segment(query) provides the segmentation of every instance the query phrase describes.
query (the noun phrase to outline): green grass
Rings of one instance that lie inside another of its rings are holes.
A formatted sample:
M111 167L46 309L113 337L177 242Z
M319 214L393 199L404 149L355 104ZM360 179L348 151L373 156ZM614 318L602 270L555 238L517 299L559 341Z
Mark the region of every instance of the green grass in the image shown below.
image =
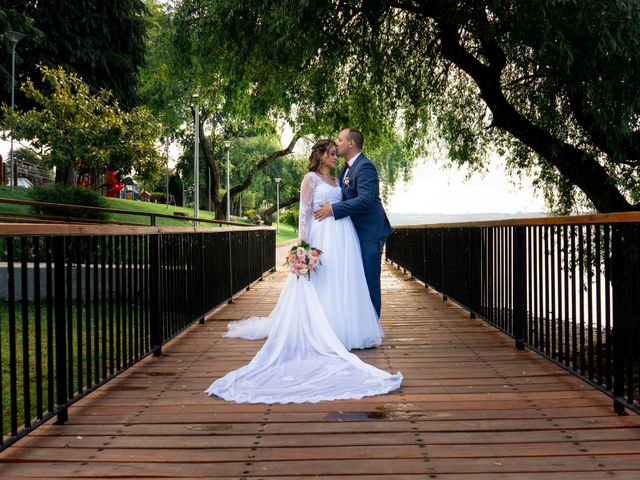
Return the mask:
M172 215L176 212L184 213L187 216L193 216L194 212L192 208L178 207L164 204L160 204L112 198L106 198L107 203L109 208L157 214ZM137 215L115 214L111 214L109 219L127 222L149 224L149 218ZM156 218L156 226L170 226L174 227L187 226L192 226L191 222L162 218ZM200 210L199 214L200 218L214 220L215 216L212 212ZM214 224L202 223L201 226L207 226L218 227L218 224Z
M296 229L289 225L281 224L280 225L280 232L276 234L276 242L278 243L286 241L289 241L297 239L298 234Z
M162 204L158 204L146 202L109 198L105 197L107 208L157 214L173 215L176 212L183 213L188 216L193 216L193 209ZM33 200L30 196L30 190L22 188L15 188L11 191L8 187L0 186L0 198L6 198L24 200ZM138 223L144 225L150 225L149 217L137 215L117 214L109 214L109 220L133 223ZM5 211L15 213L36 213L31 207L26 205L16 205L0 202L0 211ZM189 226L193 226L192 222L163 218L156 218L156 226L168 226L172 227ZM205 210L200 210L200 218L213 220L215 217L213 213ZM218 224L201 223L201 226L220 227ZM241 223L251 223L246 219L238 219L237 221Z
M0 198L9 198L19 200L32 200L27 189L15 187L12 192L9 187L0 185ZM4 203L0 202L0 211L16 213L33 213L29 206Z
M30 400L29 414L25 416L24 401L24 367L23 342L25 338L23 331L22 302L15 302L15 332L14 336L16 349L16 410L19 428L25 424L26 418L35 419L37 414L36 351L36 310L33 302L27 302L28 333L26 337L28 343L29 385L28 385ZM6 436L11 433L10 416L11 412L10 381L10 368L9 355L10 349L9 308L8 301L0 300L0 350L2 354L1 382L2 404L2 431ZM83 360L82 371L82 378L78 378L79 374L78 355L78 328L76 302L74 301L71 313L71 348L73 359L73 367L69 381L75 393L87 387L87 348L86 341L87 323L85 315L87 303L82 303L82 331L80 345ZM95 362L101 365L103 356L107 358L114 356L115 368L129 361L123 357L123 351L120 352L120 358L116 357L116 346L118 339L121 345L129 340L122 329L118 338L115 334L115 327L113 327L113 342L109 341L109 336L105 331L107 350L103 351L100 346L97 352L93 349L93 339L96 334L101 345L103 336L101 321L96 323L94 316L94 304L89 302L92 318L88 326L91 333L91 381L100 381L93 376ZM48 379L48 355L46 306L42 305L40 309L41 343L39 351L41 355L40 362L42 369L43 411L48 411L47 392L49 388ZM56 384L51 385L55 401ZM134 328L137 332L142 323L136 323ZM128 318L127 323L131 324L132 320ZM146 328L148 342L148 325ZM56 333L51 331L53 337Z
M176 212L184 213L188 216L193 216L193 209L162 204L111 198L105 198L108 208L154 214L165 214L172 215ZM0 198L8 198L26 200L31 200L29 190L22 188L16 188L12 191L7 187L0 186ZM123 214L109 214L109 220L149 225L149 218L144 216ZM280 223L280 231L276 236L276 243L294 240L297 238L297 231L292 226ZM8 204L0 202L0 211L5 211L17 213L35 213L30 206ZM156 218L156 226L177 227L192 226L192 223L170 218ZM214 213L204 210L200 210L200 218L207 219L215 219ZM201 227L220 227L216 224L200 223ZM235 220L241 223L251 223L247 218Z

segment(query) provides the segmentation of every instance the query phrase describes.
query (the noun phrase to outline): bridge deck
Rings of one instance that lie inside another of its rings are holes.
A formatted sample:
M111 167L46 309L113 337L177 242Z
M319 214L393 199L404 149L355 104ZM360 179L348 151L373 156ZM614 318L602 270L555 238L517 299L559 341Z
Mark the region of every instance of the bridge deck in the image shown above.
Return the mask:
M220 338L227 320L266 314L273 308L284 279L284 273L273 274L220 310L204 325L194 325L165 347L163 357L146 359L70 409L70 421L65 425L46 424L0 455L0 478L51 477L84 477L333 478L541 479L640 479L640 418L635 415L620 418L612 412L611 399L534 353L515 351L512 340L481 321L469 319L466 312L388 266L383 271L383 321L386 331L385 346L357 353L365 360L388 371L401 370L406 378L401 392L358 400L295 405L240 405L205 396L202 392L212 380L248 361L262 343Z

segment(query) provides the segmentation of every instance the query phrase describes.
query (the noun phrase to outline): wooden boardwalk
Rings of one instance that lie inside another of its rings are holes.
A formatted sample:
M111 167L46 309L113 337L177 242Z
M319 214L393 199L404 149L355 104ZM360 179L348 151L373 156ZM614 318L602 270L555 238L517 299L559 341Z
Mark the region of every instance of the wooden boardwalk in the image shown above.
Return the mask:
M383 323L387 332L384 347L357 352L364 360L389 371L402 370L405 380L401 392L359 400L293 405L251 405L228 403L202 394L212 380L248 361L262 343L220 338L227 320L266 314L273 308L285 276L277 272L237 298L236 303L219 309L204 325L194 325L164 348L163 357L146 359L71 408L69 422L62 426L46 424L0 455L0 478L55 477L171 477L240 478L465 479L640 479L640 418L635 415L620 418L613 413L610 399L532 352L515 351L512 340L479 320L470 320L466 312L388 266L383 271Z

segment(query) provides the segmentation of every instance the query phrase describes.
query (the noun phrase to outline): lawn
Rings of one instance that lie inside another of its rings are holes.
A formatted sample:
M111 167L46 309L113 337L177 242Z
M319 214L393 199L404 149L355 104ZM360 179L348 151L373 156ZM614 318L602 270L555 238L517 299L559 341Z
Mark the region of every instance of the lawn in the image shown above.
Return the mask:
M105 198L107 208L156 214L173 215L175 211L191 217L194 213L192 208L188 208L154 203L111 198ZM0 186L0 198L7 198L23 200L31 200L29 189L15 188L11 191L8 187ZM149 225L149 217L123 214L109 214L109 220ZM14 205L0 202L0 211L19 213L35 213L28 205ZM164 218L156 218L156 226L168 226L172 227L191 226L192 223L176 219ZM297 236L292 227L281 224L281 231L277 241L284 241ZM200 218L207 219L215 219L215 215L211 212L204 210L199 211ZM251 223L247 218L240 218L235 221L242 223ZM219 227L221 225L215 224L201 223L201 226Z
M18 428L37 416L38 388L36 372L39 366L41 373L42 408L45 412L51 407L48 393L51 389L51 399L55 399L56 390L55 375L51 386L49 382L49 356L51 352L48 343L48 338L56 336L53 327L54 323L49 324L45 304L38 313L33 302L27 302L24 306L27 310L26 335L23 327L23 302L15 302L15 323L10 327L9 302L0 299L0 348L3 360L0 371L0 391L2 399L2 432L6 435L11 433L11 411L16 412ZM142 327L146 333L145 340L148 349L149 336L147 320L142 320L139 304L135 305L134 310L128 309L129 315L127 322L131 330L124 328L124 320L107 327L107 331L102 332L102 321L96 321L95 310L101 303L83 302L80 308L82 321L78 322L78 307L75 299L66 322L70 330L67 330L67 355L71 355L71 361L67 356L67 370L70 374L68 387L74 392L79 392L94 382L99 381L112 373L114 369L126 364L136 356L131 349L125 359L123 345L130 345L135 341L132 332L139 334ZM15 366L15 406L11 400L11 365ZM30 400L29 405L29 414L25 416L25 379L27 379ZM9 362L11 349L15 349L15 363ZM91 320L87 321L86 314L87 310L92 314ZM25 363L24 348L28 350L28 359ZM101 369L104 357L106 370ZM95 338L99 349L93 348ZM96 363L100 374L95 375ZM130 316L135 313L134 321ZM9 344L14 339L13 347Z
M289 225L281 224L280 225L280 232L276 234L276 242L279 243L293 240L297 239L298 234L296 229Z

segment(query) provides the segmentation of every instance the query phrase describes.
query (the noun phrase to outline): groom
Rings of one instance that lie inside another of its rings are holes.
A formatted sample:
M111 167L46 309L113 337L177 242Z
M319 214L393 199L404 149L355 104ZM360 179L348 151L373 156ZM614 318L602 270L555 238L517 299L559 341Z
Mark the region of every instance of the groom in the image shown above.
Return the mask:
M392 231L379 196L379 181L377 171L373 164L362 152L364 138L361 132L354 128L346 128L340 132L337 142L337 155L345 158L345 164L339 175L339 180L342 191L342 201L331 204L323 204L314 213L315 220L321 220L333 215L336 220L350 216L359 237L365 275L371 300L379 318L381 309L380 273L381 269L381 255L386 238Z

